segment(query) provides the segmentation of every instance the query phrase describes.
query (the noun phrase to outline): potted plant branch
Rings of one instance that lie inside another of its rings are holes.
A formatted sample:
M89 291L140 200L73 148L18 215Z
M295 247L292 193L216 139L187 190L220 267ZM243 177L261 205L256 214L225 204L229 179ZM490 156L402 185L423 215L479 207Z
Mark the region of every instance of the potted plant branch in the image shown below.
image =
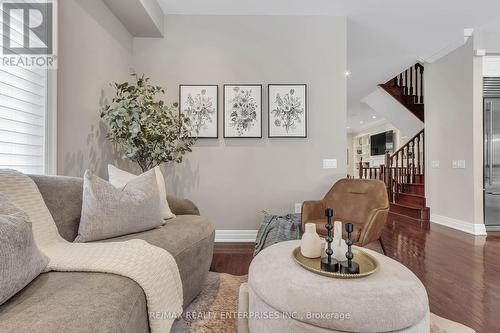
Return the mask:
M192 152L191 147L197 139L190 137L191 128L188 118L181 114L174 113L177 107L177 102L168 107L163 100L158 100L158 95L164 94L165 90L159 86L149 84L149 78L132 73L133 82L115 83L111 85L117 90L111 103L105 105L101 112L101 117L106 123L108 127L107 138L118 146L123 153L122 157L137 162L143 172L151 169L163 163L172 161L180 163L187 152Z

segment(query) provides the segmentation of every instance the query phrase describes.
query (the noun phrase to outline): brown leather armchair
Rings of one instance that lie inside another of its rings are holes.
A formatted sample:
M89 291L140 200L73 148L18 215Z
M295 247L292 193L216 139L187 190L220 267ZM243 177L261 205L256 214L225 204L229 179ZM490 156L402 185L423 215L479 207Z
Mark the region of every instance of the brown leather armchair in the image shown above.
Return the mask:
M301 228L304 233L305 223L316 223L319 235L326 235L325 223L326 225L325 208L332 208L334 212L333 221L340 221L344 223L352 223L354 227L352 238L355 245L364 246L376 240L380 242L382 249L385 255L385 248L381 236L382 230L386 222L389 209L389 202L386 187L383 182L378 180L356 179L341 179L335 183L322 200L316 201L305 201L302 206L302 217ZM348 237L344 228L343 233L343 238Z

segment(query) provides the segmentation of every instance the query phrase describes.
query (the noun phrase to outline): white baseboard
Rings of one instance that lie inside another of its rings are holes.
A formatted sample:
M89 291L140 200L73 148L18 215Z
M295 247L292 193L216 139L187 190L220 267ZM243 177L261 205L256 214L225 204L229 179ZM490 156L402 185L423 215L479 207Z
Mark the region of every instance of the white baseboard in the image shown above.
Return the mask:
M483 224L475 224L444 216L435 214L431 214L430 219L431 223L435 223L441 225L477 236L487 235L485 225ZM255 242L257 236L258 230L216 230L215 238L215 242Z
M216 230L215 237L215 242L255 242L257 235L258 230Z
M485 225L483 224L477 224L471 223L456 219L444 216L431 213L430 218L431 223L436 223L448 227L477 236L487 235Z

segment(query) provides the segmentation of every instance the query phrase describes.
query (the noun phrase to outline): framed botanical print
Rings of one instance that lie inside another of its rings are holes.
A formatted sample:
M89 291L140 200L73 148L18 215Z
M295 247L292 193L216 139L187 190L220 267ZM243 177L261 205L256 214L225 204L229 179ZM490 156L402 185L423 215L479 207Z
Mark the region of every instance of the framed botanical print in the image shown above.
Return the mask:
M191 129L191 136L199 138L218 138L218 85L179 85L179 107L180 113L184 115L190 119Z
M268 84L268 134L270 138L307 138L307 84Z
M246 84L236 85L226 84L223 91L224 99L224 109L223 113L224 121L224 138L262 138L262 85L256 84Z

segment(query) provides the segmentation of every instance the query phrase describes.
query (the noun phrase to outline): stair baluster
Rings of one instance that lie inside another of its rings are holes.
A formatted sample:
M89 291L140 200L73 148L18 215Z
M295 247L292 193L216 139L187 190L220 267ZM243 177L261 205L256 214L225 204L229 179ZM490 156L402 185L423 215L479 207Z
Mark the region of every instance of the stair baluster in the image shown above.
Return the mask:
M415 141L412 141L411 146L411 170L412 182L415 182L415 176L416 172L415 167Z
M420 75L420 94L418 103L423 104L424 102L424 96L423 92L424 86L424 67L420 64L418 63L414 66L417 68L418 66L418 70Z
M400 172L401 174L401 169L398 162L399 160L402 164L402 158L400 158L400 155L403 153L400 151L397 156L396 161L396 169L397 173L396 182L396 191L399 191L400 177L401 177Z
M404 84L403 88L404 90L404 94L407 95L408 93L408 70L405 70L404 73Z
M420 136L419 134L416 138L417 146L417 174L419 174L421 173L420 162Z
M410 67L409 72L410 70L410 82L409 91L409 95L413 95L413 67Z
M417 69L417 65L414 66L415 72L415 92L414 103L418 103L419 95L419 74Z

